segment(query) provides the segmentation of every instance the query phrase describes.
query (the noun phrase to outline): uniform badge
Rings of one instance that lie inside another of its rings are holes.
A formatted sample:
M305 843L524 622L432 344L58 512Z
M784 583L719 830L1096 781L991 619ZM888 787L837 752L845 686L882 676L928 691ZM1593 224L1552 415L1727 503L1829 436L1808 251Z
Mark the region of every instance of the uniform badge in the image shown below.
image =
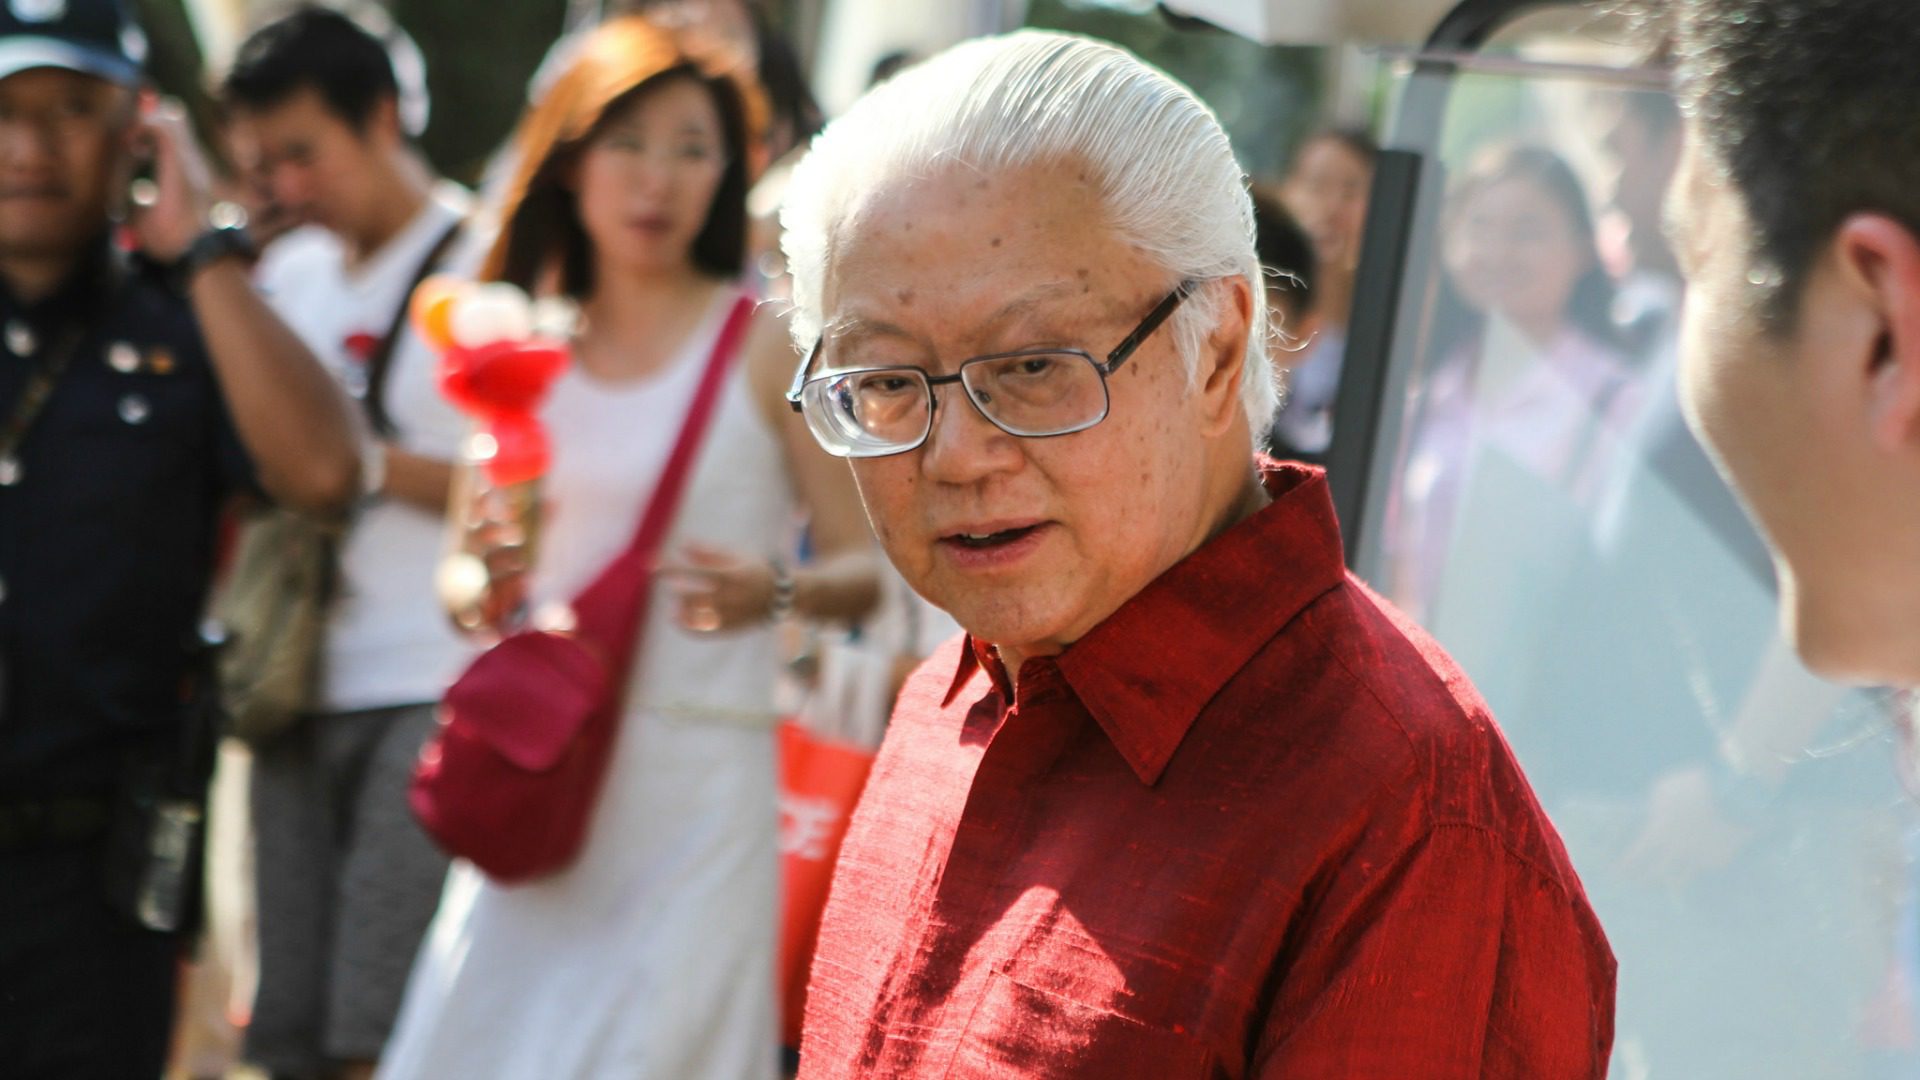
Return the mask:
M2 332L7 349L17 356L23 357L30 356L37 347L37 339L31 328L23 321L15 319L6 322Z
M106 362L114 370L123 374L133 374L141 368L141 358L139 352L131 343L124 341L116 341L109 345L106 352Z
M137 393L131 393L122 397L118 404L117 411L120 418L129 425L142 425L151 417L151 404L145 396Z
M44 23L57 21L65 17L68 7L66 0L11 0L9 6L12 13L21 23Z

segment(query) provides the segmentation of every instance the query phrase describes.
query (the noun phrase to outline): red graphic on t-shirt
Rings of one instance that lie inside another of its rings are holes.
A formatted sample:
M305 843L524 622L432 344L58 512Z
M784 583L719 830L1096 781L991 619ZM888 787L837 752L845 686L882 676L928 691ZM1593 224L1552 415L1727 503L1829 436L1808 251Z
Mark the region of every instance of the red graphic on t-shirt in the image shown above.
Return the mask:
M348 357L358 364L365 365L369 363L380 342L380 338L376 335L365 331L358 331L348 335L344 340L343 345Z

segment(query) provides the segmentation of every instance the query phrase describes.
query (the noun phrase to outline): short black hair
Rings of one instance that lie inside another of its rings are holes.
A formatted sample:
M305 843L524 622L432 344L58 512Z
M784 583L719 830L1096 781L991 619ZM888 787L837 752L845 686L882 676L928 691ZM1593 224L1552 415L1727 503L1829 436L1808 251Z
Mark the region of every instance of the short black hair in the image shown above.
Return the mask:
M1310 237L1271 191L1256 188L1252 193L1256 253L1267 274L1266 287L1287 297L1297 313L1303 315L1313 310L1317 264Z
M1889 215L1920 236L1920 14L1910 0L1676 0L1680 97L1710 158L1742 196L1756 235L1753 277L1773 289L1765 307L1777 330L1788 328L1807 270L1835 229L1851 213L1871 211Z
M258 29L241 44L222 91L228 106L261 111L281 105L303 90L315 90L329 111L354 128L362 131L381 102L399 100L399 88L390 54L381 40L340 11L306 5Z

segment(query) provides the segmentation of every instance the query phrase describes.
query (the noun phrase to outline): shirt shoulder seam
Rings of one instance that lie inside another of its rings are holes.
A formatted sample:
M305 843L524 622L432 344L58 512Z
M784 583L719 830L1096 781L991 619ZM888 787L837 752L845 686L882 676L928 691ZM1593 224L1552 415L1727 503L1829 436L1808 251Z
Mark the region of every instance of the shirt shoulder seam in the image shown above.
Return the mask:
M1554 889L1564 903L1575 904L1579 897L1569 888L1564 875L1540 863L1535 857L1517 849L1505 835L1483 823L1459 819L1434 819L1420 840L1429 840L1443 830L1467 830L1481 833L1494 841L1508 858Z
M1433 805L1432 770L1421 762L1417 742L1407 728L1398 711L1381 698L1371 682L1354 670L1331 637L1312 623L1312 611L1330 596L1342 594L1352 599L1357 594L1344 578L1335 588L1321 594L1295 617L1301 629L1311 634L1326 654L1367 696L1384 716L1388 717L1403 741L1420 775L1422 795L1429 820L1435 820ZM1455 702L1454 709L1465 715Z

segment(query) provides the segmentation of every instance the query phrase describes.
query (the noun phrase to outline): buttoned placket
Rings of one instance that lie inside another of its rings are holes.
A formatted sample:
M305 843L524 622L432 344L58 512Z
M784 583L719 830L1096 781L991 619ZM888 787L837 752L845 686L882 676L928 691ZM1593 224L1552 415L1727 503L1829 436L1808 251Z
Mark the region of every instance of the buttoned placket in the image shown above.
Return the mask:
M993 906L1009 900L1002 887L1007 870L1018 858L1018 846L1034 795L1057 760L1089 718L1073 696L1055 661L1037 657L1022 666L1013 705L1007 708L998 688L974 705L967 720L968 731L988 730L948 854L934 886L931 907L919 925L911 967L888 981L874 1034L922 1025L923 1015L899 1015L901 1002L916 1002L935 1010L944 1007L949 994L928 989L939 982L949 991L969 974L964 966L978 939L999 920ZM897 1075L910 1071L927 1046L917 1038L869 1042L867 1057L875 1075ZM960 1047L957 1039L942 1051L950 1058ZM948 1025L966 1018L944 1017Z

